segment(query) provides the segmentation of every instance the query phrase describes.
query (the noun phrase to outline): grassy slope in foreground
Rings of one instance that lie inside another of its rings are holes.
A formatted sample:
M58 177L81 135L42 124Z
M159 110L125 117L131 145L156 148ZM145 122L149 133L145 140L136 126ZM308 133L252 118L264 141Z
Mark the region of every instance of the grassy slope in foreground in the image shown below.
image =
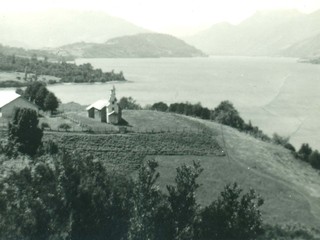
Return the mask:
M202 120L195 120L218 132L217 138L218 142L224 149L227 154L227 157L177 157L157 156L160 166L160 182L163 188L166 184L172 183L175 175L175 168L185 162L191 163L193 159L200 161L204 170L199 180L202 185L198 192L199 202L205 205L209 204L218 194L222 189L225 184L236 181L245 189L252 187L264 197L265 203L263 207L264 217L266 222L274 224L279 223L300 223L310 226L320 226L320 196L319 173L303 162L294 158L290 152L282 147L272 144L263 142L243 133L241 133L234 129L211 122Z
M134 169L140 164L140 158L149 155L155 155L160 165L159 170L161 174L159 184L163 187L167 184L173 183L175 174L175 168L185 162L190 163L194 160L200 161L204 170L199 180L202 185L198 192L198 199L201 204L207 205L217 196L225 184L236 181L245 189L252 187L266 199L263 208L265 221L272 224L293 222L300 223L310 226L318 226L320 221L320 197L319 172L313 169L307 164L293 157L289 151L280 146L260 141L237 130L208 121L173 114L148 111L124 111L123 115L132 127L144 131L151 128L156 130L171 129L170 133L131 135L100 135L78 134L46 134L45 138L53 137L66 146L86 152L94 152L108 162L110 167L122 168L122 167ZM191 141L187 134L173 134L178 125L193 132L198 136ZM227 152L229 157L217 154L218 148L208 149L214 146L216 141ZM211 132L212 141L208 143L208 138L201 135L202 131ZM185 136L185 141L182 140L181 136ZM198 130L200 134L199 139Z

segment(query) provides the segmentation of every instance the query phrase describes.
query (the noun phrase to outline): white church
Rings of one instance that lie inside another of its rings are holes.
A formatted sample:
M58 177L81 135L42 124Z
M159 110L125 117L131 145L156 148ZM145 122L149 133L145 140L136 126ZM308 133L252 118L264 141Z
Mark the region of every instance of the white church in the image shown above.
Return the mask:
M86 109L88 113L88 117L91 118L98 119L102 122L104 122L112 124L118 124L120 121L122 116L122 112L120 107L117 101L115 87L111 88L111 92L109 100L105 99L99 100L87 107Z

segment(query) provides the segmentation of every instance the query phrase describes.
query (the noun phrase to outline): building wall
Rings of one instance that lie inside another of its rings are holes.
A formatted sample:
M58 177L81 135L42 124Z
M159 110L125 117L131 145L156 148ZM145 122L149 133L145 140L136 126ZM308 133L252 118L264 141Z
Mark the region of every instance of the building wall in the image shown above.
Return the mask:
M20 97L16 99L4 106L0 109L1 114L0 115L1 116L5 118L11 118L13 114L14 109L17 108L29 108L35 110L38 114L38 107L25 99L21 97Z
M115 114L108 115L108 123L114 124L118 124L119 120L118 119L118 114L114 113Z
M95 118L95 112L94 108L92 108L88 110L88 117L91 118Z
M100 112L100 116L101 122L106 122L107 121L106 108L105 106L104 108L102 108Z

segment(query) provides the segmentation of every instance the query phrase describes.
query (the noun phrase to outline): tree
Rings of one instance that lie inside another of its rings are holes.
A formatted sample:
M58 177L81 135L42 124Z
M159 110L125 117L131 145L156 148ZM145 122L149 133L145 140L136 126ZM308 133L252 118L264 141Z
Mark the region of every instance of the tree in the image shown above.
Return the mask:
M312 152L309 157L309 161L313 168L320 169L320 154L318 150L316 150Z
M242 188L241 190L235 182L233 185L227 185L221 193L218 199L212 202L210 206L206 207L202 212L202 218L200 235L202 240L221 239L235 240L240 239L244 240L255 239L262 231L262 220L259 208L263 203L263 199L255 193L255 192L252 188L247 194L242 194Z
M238 112L234 107L232 103L228 101L224 101L219 104L219 106L214 109L212 113L212 119L222 124L227 125L240 130L243 130L245 124L244 121L240 116Z
M300 148L298 152L298 157L305 161L308 161L308 159L312 152L312 148L308 145L310 144L304 143L303 143Z
M279 135L276 133L274 133L273 136L272 141L276 144L284 146L289 143L289 139L291 138L287 137L283 137Z
M35 104L39 106L41 108L39 109L45 110L45 105L44 107L45 100L47 96L49 93L49 92L45 86L44 85L40 87L37 92L34 100Z
M58 108L59 104L59 102L57 98L54 94L55 93L49 92L46 97L44 101L44 110L49 111L52 113L54 111Z
M171 218L173 222L173 226L174 235L172 239L187 240L191 240L195 239L196 232L195 229L196 226L199 222L198 212L199 208L198 204L196 203L195 192L199 186L196 180L203 170L199 163L194 162L192 166L183 165L177 168L177 175L175 179L176 186L166 186L169 193L168 199L171 210Z
M129 240L137 240L144 239L155 240L155 230L156 228L155 223L156 213L161 200L161 193L156 183L157 179L159 178L159 174L156 170L158 163L153 160L149 160L146 164L141 167L139 171L138 179L136 182L133 194L133 201L134 201L132 217L130 221Z
M32 82L26 89L24 93L24 97L30 101L34 102L38 93L38 92L41 87L45 87L45 84L42 82L41 82L35 81L37 82Z
M13 143L21 153L24 153L32 156L36 154L37 150L40 145L43 134L42 130L38 127L38 123L37 112L31 109L21 108L17 108L14 112L12 121L9 124L9 142Z
M159 103L154 103L151 107L152 110L160 111L164 112L168 110L168 108L169 108L167 104L162 102L157 102Z
M122 109L137 110L141 109L141 106L135 102L137 101L135 100L131 97L122 97L119 102L119 105Z

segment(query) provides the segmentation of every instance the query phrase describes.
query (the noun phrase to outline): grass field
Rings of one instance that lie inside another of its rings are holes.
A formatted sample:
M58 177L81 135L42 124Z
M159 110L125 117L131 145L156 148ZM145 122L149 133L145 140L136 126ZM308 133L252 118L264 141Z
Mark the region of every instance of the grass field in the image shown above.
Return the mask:
M279 146L263 142L225 126L222 127L216 123L200 120L194 120L220 132L216 139L222 147L227 155L223 158L212 157L178 156L171 157L165 156L155 156L160 165L160 183L162 187L174 181L175 168L185 162L191 163L193 159L200 161L204 169L204 171L199 179L202 186L199 190L198 195L199 202L205 205L209 204L214 197L220 192L225 184L236 181L246 189L252 187L265 198L265 203L263 208L265 220L270 223L289 223L291 222L304 224L308 226L320 226L320 187L319 183L320 177L319 171L313 169L307 164L297 159L287 150Z

